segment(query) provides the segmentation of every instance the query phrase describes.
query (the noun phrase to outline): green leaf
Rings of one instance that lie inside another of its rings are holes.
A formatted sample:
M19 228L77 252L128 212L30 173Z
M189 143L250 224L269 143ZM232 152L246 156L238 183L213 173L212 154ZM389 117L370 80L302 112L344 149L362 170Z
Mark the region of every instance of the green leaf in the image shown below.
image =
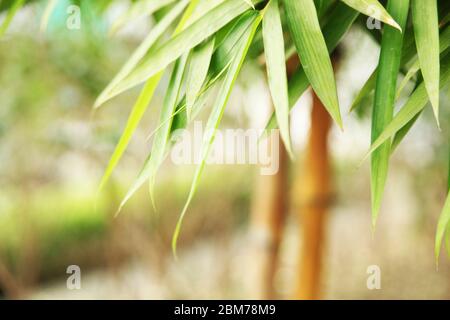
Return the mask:
M14 2L9 9L4 20L0 26L0 38L4 35L13 19L18 10L24 5L25 1L26 0L15 0Z
M119 211L125 204L146 180L150 178L150 194L153 203L154 200L153 192L154 188L154 181L157 170L163 161L166 151L172 123L173 115L176 109L180 95L181 86L185 72L185 69L187 61L187 55L185 55L176 61L172 74L167 91L161 112L158 130L156 132L152 148L150 155L137 179L132 186L121 203Z
M196 192L201 175L212 144L214 140L215 134L230 96L233 87L243 63L251 43L263 16L257 15L251 29L248 29L245 35L237 45L235 49L235 54L227 72L226 76L215 102L206 126L201 154L201 160L199 166L197 167L187 200L176 226L172 241L172 249L176 258L176 252L177 242L181 229L182 223L188 208Z
M450 193L449 193L445 204L442 212L439 219L437 227L435 242L435 253L436 263L438 266L438 262L443 241L448 228L449 228L450 222Z
M132 109L125 128L109 162L106 170L100 184L98 193L100 192L106 184L113 171L117 165L128 145L147 108L164 73L164 69L148 79L135 104ZM193 8L197 3L197 1L192 1L178 24L175 33L182 28Z
M160 9L174 2L176 0L139 0L141 1L134 2L127 11L118 18L116 20L112 25L110 31L110 35L114 34L127 23L134 21L138 19L151 16L155 12Z
M386 26L383 34L376 86L372 122L372 141L376 140L385 128L391 121L393 117L396 92L397 79L400 67L403 43L403 35L399 30L389 26ZM372 216L372 224L375 228L379 212L386 182L388 171L389 158L391 153L391 143L385 143L372 154L371 165ZM409 0L388 0L388 11L392 16L400 25L401 29L405 27L409 9Z
M377 69L375 69L370 76L358 94L354 100L352 104L349 112L352 112L361 105L362 101L372 93L376 85L377 79Z
M286 8L287 21L304 70L312 87L332 117L342 129L342 122L341 118L334 74L326 43L322 34L313 0L298 0L294 1L284 0Z
M426 1L422 0L412 0L412 15L417 48L421 71L434 112L437 121L439 126L439 69L440 71L439 56L440 49L439 40L439 26L438 17L437 0L430 0Z
M99 192L103 189L126 149L132 137L150 102L164 72L161 72L149 79L140 94L128 118L125 128L109 162L99 187Z
M194 48L191 54L187 77L186 78L186 110L188 119L191 119L192 109L199 95L201 89L206 79L210 65L215 43L215 38L212 39L203 44L196 48Z
M44 33L47 29L48 24L51 16L55 9L58 2L58 0L49 0L46 6L43 14L41 19L40 28L40 32Z
M415 45L414 34L413 36L412 28L406 28L406 31L404 35L404 43L402 51L401 66L403 67L409 63L411 59L413 59L416 54ZM375 90L377 75L378 66L373 72L366 82L361 90L353 102L350 111L352 112L360 106L362 101L371 94Z
M367 156L377 150L382 144L387 142L392 136L406 125L419 113L424 109L428 101L428 95L423 81L416 89L405 104L379 135L377 139L372 144ZM450 55L447 55L442 61L442 65L440 87L442 89L446 87L450 82Z
M293 158L290 135L289 124L289 108L288 85L285 60L284 43L283 33L280 15L278 5L278 0L271 0L268 5L262 22L263 28L263 36L266 61L266 65L270 90L281 134L282 139L291 158Z
M404 78L397 91L397 98L400 97L401 93L409 82L417 73L421 68L419 58L416 58L413 62ZM449 48L450 44L450 27L447 27L442 33L439 37L439 53L442 53ZM439 96L439 86L438 88L438 98ZM438 63L438 64L440 68L440 63ZM429 92L428 88L427 91Z
M141 83L166 67L172 62L179 58L184 53L186 53L219 30L232 20L249 9L248 5L241 0L227 0L212 9L207 13L174 37L168 41L150 55L122 81L118 84L113 92L113 96L117 95Z
M134 69L149 50L182 12L190 0L184 0L179 3L153 28L140 45L133 53L118 73L98 97L94 105L94 108L98 108L105 102L113 97L112 90Z
M341 0L349 6L362 13L366 15L374 18L402 31L401 26L397 23L395 19L392 18L388 11L376 0Z
M323 29L323 33L328 50L329 53L333 52L343 37L357 18L359 13L346 5L342 3L338 2L336 6L332 11L328 20ZM297 102L310 85L304 69L300 67L289 80L288 86L289 104L290 111L294 107ZM265 133L273 129L277 128L277 122L275 114L272 114L265 128Z

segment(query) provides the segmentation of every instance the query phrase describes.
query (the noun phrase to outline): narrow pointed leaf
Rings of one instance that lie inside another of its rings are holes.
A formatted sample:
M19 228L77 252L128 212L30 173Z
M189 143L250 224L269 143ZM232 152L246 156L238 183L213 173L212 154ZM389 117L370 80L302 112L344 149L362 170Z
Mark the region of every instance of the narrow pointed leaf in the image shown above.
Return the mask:
M280 129L281 136L288 152L292 159L293 155L291 145L289 125L289 108L288 85L286 69L284 47L285 49L281 20L278 5L278 0L271 0L267 7L262 23L263 27L263 32L264 48L266 60L266 66L268 77L268 81L277 119Z
M438 17L437 0L412 0L412 15L417 48L421 71L434 112L436 119L439 125L439 69L440 71L439 56L440 49L439 40L439 26Z
M133 107L129 117L124 131L115 149L100 183L99 192L103 189L112 173L126 149L128 145L148 106L153 97L155 91L164 73L164 69L163 69L148 79L144 87L139 96L137 101ZM181 30L183 26L182 24L186 22L187 18L191 13L193 9L192 7L196 6L197 2L193 0L190 4L183 15L174 33L176 35L178 30Z
M154 179L158 168L164 159L172 122L173 118L172 116L177 106L178 102L187 59L187 55L183 55L175 64L164 101L160 116L160 121L161 125L155 135L151 152L149 157L145 164L143 169L134 183L126 195L120 206L122 208L125 204L146 180L150 179L150 194L153 202L154 199L153 194ZM165 120L169 118L169 122Z
M343 37L357 18L359 13L343 3L338 2L336 6L332 11L328 20L323 29L323 33L328 50L329 53L333 52ZM289 102L289 106L290 110L294 107L297 102L310 85L304 69L300 67L289 80L288 86ZM276 115L273 113L265 128L265 132L277 128L277 124Z
M149 50L182 12L183 10L189 2L189 0L183 0L178 4L166 15L162 19L150 32L144 40L131 56L113 79L98 97L94 105L94 109L100 107L103 103L112 98L111 92L117 85L121 81L134 69Z
M172 62L179 58L182 54L187 52L212 35L232 20L249 9L249 5L241 0L227 0L211 10L188 27L164 44L154 52L127 77L117 85L112 95L117 95L143 82L161 70L165 68Z
M0 37L4 35L12 21L18 10L24 5L25 1L26 0L15 0L14 2L9 9L1 25L0 26Z
M142 18L151 16L154 12L176 1L174 0L139 0L141 1L134 2L129 9L115 20L111 27L110 32L111 35L115 34L121 28L128 23L136 20Z
M191 119L192 109L203 85L206 79L210 65L215 43L214 38L213 38L197 48L193 49L190 59L188 73L186 79L186 110L188 118Z
M376 140L385 128L391 121L393 117L396 92L397 79L400 67L403 43L403 35L399 30L389 26L385 26L382 41L375 93L375 97L372 120L372 141ZM372 220L373 227L375 227L379 212L387 177L391 143L385 143L372 154L371 163ZM402 29L405 27L409 9L409 0L388 0L388 11L399 24Z
M420 112L424 109L428 101L428 96L424 83L422 82L413 93L409 99L392 120L384 129L373 143L369 151L369 155L376 150L384 143L388 142L390 138L410 121ZM446 56L442 61L441 79L440 84L441 89L450 84L450 56Z
M341 0L349 6L362 13L366 15L374 18L402 31L401 27L394 18L393 19L387 10L381 5L379 1L375 0Z
M196 192L201 175L212 144L214 140L215 134L223 114L226 105L228 101L233 87L243 63L251 43L261 20L261 16L259 14L255 19L251 29L248 30L236 47L234 58L231 63L228 70L224 81L215 102L206 126L201 154L201 161L197 168L186 203L182 211L174 232L172 243L172 249L175 256L176 256L176 251L177 241L180 233L183 220L189 206Z
M342 123L333 68L330 59L326 43L322 34L313 0L298 0L294 1L284 0L286 9L287 21L304 70L312 87L332 117L342 129Z
M436 262L438 265L438 260L439 258L443 240L444 240L445 235L450 224L450 193L449 193L445 204L442 212L439 219L436 232L435 245L435 254Z
M48 2L46 6L43 14L41 19L40 28L40 32L44 33L47 29L47 28L50 18L52 15L58 3L58 0L48 0Z

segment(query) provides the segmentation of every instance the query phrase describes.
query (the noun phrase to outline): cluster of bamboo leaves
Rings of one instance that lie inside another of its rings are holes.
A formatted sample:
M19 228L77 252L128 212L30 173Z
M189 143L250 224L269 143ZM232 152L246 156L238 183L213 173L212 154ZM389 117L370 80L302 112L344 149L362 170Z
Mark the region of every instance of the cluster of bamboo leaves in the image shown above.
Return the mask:
M330 57L351 26L358 24L369 31L364 22L371 17L383 22L383 28L374 34L380 45L379 63L355 99L351 111L360 108L362 100L373 94L371 147L367 155L371 161L372 221L375 226L382 201L391 154L408 132L430 101L439 128L439 91L448 86L450 79L450 31L449 27L450 5L448 0L389 0L380 2L376 0L136 0L111 27L112 35L133 19L155 16L157 23L97 99L94 108L99 108L109 100L138 85L144 85L131 111L126 126L106 169L100 188L104 187L121 158L152 99L156 89L165 73L170 76L157 127L154 131L152 149L139 175L122 202L121 208L140 187L148 181L152 200L156 174L171 147L177 129L187 127L206 106L206 100L213 99L203 139L201 162L197 167L188 197L177 224L172 243L174 252L183 219L194 196L212 143L234 85L245 60L264 57L268 83L275 111L267 125L267 129L279 128L286 149L292 155L289 124L289 112L309 86L313 89L338 126L344 128L333 69ZM446 235L448 246L450 237L450 193L438 224L436 238L436 258L438 258L442 243ZM301 64L293 76L288 79L286 72L286 60L298 53ZM0 31L4 31L15 13L26 1L14 0L11 5ZM394 108L399 102L399 97L411 82L415 88L395 115ZM57 0L50 0L41 25L45 25Z

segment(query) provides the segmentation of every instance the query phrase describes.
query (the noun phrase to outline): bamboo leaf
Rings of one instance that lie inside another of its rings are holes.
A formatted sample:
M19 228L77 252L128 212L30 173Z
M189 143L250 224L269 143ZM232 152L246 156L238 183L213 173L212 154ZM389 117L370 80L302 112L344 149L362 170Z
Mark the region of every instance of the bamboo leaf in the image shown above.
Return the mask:
M160 73L149 79L140 94L128 118L127 123L119 141L110 159L107 167L100 183L99 192L103 189L122 156L126 149L137 127L141 120L156 89L163 74L161 71Z
M241 0L227 0L214 8L167 42L154 52L148 57L122 81L118 84L113 92L113 96L117 95L143 82L161 70L165 68L172 62L179 58L182 54L187 52L212 35L232 20L249 9L248 5ZM258 0L254 2L259 2L262 0Z
M437 0L430 0L426 1L422 0L412 0L412 15L417 48L421 71L434 112L437 121L439 126L439 68L440 70L439 57L440 48L439 41L439 24L438 17Z
M413 93L409 99L392 120L384 129L383 131L373 143L367 155L367 156L371 154L384 143L388 142L390 138L410 121L420 112L424 109L428 101L428 96L424 83L422 82ZM450 84L450 57L448 54L442 61L442 65L440 86L441 90Z
M50 18L54 11L57 5L58 1L59 0L48 0L48 2L46 6L43 14L41 20L40 28L40 32L43 33L47 30L47 28Z
M332 11L328 20L323 29L323 33L328 50L329 53L333 52L343 37L357 18L359 14L358 12L344 4L345 3L338 2L336 6ZM297 102L310 85L304 69L300 67L289 80L288 86L289 104L290 111L294 107ZM275 114L273 113L265 128L265 134L270 130L277 128L277 122Z
M25 1L26 0L15 0L14 2L9 9L4 20L0 26L0 38L4 35L12 21L18 10L24 5Z
M376 85L377 79L377 69L375 69L370 76L354 100L352 104L349 112L352 112L361 105L361 102L372 93Z
M151 16L155 12L160 9L176 1L174 0L139 0L141 1L134 2L128 10L118 18L115 21L112 25L110 29L110 35L114 34L126 24L132 21L142 18Z
M311 85L318 96L332 117L342 129L342 122L341 118L334 74L326 43L322 34L313 0L303 0L291 1L285 0L287 20L301 63Z
M419 58L414 58L416 59L412 62L412 64L409 69L398 89L397 94L397 98L400 97L401 93L409 82L417 73L421 68ZM448 49L450 45L450 27L447 27L442 33L439 37L439 53L442 53ZM439 94L439 87L438 89L438 96ZM440 62L439 65L440 67ZM429 93L428 89L427 90Z
M147 179L150 179L150 193L153 204L154 198L153 194L154 186L154 179L158 168L164 159L171 128L173 116L178 103L179 97L187 60L187 55L184 55L176 62L173 70L160 116L160 122L161 124L155 135L151 152L149 157L145 164L143 169L134 183L127 193L120 205L119 211L132 196Z
M179 3L166 15L163 18L150 32L144 40L123 66L118 73L98 97L94 105L94 109L99 107L112 97L111 91L134 69L149 50L182 12L183 10L189 2L189 0L184 0Z
M263 21L263 37L267 68L268 80L274 106L278 123L280 127L281 136L289 154L293 158L290 135L289 124L289 108L288 85L285 61L284 44L283 32L280 15L278 7L278 0L271 0L267 6Z
M217 129L223 114L226 105L228 101L233 87L243 63L251 43L263 16L259 15L255 19L251 29L248 30L245 35L238 44L235 49L235 55L230 65L223 83L215 102L206 126L201 154L201 161L196 170L189 194L186 202L176 226L172 241L172 250L176 258L177 241L181 230L182 223L188 208L196 192L201 175L208 155L215 136L215 132Z
M400 25L396 21L382 5L376 0L341 0L349 6L362 13L368 16L372 17L389 25L401 31L403 30Z
M145 112L164 73L164 69L148 79L135 104L132 109L125 128L109 162L107 168L101 181L98 192L100 192L106 184L108 180L127 147L133 135ZM197 4L197 1L192 1L186 10L174 33L175 35L179 29L181 30L188 17L191 13L193 9Z
M439 219L437 227L435 242L435 253L436 263L438 266L438 262L442 245L446 232L449 227L450 223L450 193L449 193L445 204L442 212Z
M398 73L399 73L402 53L403 39L403 35L400 31L387 25L383 33L375 93L375 97L372 120L372 141L376 140L385 128L391 121L393 117ZM372 224L375 228L378 217L387 177L391 143L385 143L372 153L371 164L371 180L372 202ZM401 29L405 27L409 9L409 0L388 0L388 11L392 16L400 25Z
M192 109L203 85L206 79L210 65L215 43L214 37L204 44L194 49L191 54L187 77L186 78L186 110L188 119L191 119Z

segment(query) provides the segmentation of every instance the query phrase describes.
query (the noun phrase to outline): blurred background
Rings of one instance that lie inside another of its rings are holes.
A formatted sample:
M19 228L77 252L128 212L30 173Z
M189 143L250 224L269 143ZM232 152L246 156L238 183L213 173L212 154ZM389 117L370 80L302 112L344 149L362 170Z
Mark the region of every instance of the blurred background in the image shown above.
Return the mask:
M143 187L129 202L118 217L113 218L120 202L139 171L151 147L146 137L155 127L167 80L165 79L107 188L97 195L99 182L139 91L134 89L118 97L94 113L92 107L94 100L119 69L152 26L152 21L141 19L126 27L113 37L107 36L111 23L129 5L129 1L118 1L101 14L87 0L81 3L81 30L66 29L66 2L61 0L50 20L46 32L39 32L40 17L45 9L42 4L28 6L17 14L8 31L0 40L0 297L36 299L236 299L259 298L265 289L264 259L260 259L266 225L260 221L261 191L271 181L260 178L259 167L250 165L208 165L184 223L178 246L179 260L174 259L170 245L173 231L189 190L195 167L175 165L169 159L160 170L156 193L157 211L152 208L147 188ZM332 172L333 200L326 217L322 249L321 272L319 284L321 299L450 299L450 262L444 253L437 272L434 257L434 239L437 220L446 196L450 129L448 95L442 94L442 132L436 128L430 107L393 156L383 207L375 234L371 231L369 169L367 161L360 165L370 141L370 100L358 115L347 113L351 102L377 63L379 49L373 39L355 26L346 36L337 67L338 86L345 125L344 132L333 126L329 139ZM304 94L292 114L292 134L297 160L288 163L286 185L282 191L287 205L283 207L283 229L273 274L273 297L286 299L295 298L303 231L298 195L309 131L312 94ZM270 113L270 99L263 69L256 62L248 61L234 90L221 128L262 128ZM66 269L70 264L81 267L82 290L68 290ZM368 267L378 265L381 272L381 290L368 290Z

